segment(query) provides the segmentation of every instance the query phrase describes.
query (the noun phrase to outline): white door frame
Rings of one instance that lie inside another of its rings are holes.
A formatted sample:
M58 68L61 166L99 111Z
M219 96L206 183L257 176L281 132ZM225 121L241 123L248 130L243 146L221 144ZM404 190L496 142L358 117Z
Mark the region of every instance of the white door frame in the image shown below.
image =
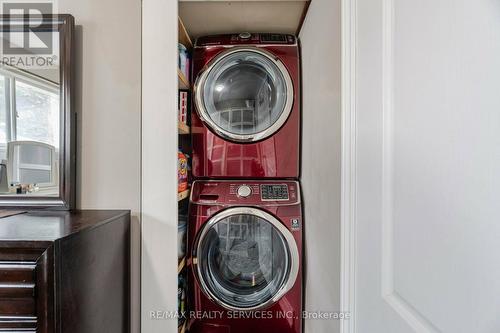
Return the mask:
M355 279L356 251L356 137L356 47L357 43L356 34L356 0L342 0L341 5L342 36L341 45L342 52L341 101L342 122L341 135L342 144L341 157L341 252L340 307L341 311L350 313L350 319L340 321L340 333L355 333Z

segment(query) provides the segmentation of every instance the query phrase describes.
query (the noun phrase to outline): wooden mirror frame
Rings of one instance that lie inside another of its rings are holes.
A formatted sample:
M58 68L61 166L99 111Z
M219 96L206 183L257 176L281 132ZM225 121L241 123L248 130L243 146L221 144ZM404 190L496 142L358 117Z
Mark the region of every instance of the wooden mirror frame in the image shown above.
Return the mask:
M73 99L72 95L73 89L72 75L73 69L73 49L74 19L72 15L66 14L44 14L43 18L45 23L31 30L35 31L40 30L46 31L59 32L60 86L60 138L59 161L59 191L58 196L35 196L25 197L13 195L0 195L0 209L7 208L24 210L43 209L56 209L67 210L75 208L76 188L75 190L76 180L76 114L73 108ZM31 18L27 15L0 15L0 32L13 31L13 27ZM32 20L37 16L31 16Z

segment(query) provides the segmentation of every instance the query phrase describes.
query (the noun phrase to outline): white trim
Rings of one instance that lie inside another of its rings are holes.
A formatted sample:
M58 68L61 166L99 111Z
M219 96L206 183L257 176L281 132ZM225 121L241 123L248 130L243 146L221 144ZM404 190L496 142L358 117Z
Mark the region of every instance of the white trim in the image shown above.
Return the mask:
M356 0L341 0L342 41L341 39L342 58L341 81L342 139L341 156L341 248L340 310L350 313L350 320L340 320L340 333L356 333L355 299L356 255L356 141L357 134L356 125L356 50L357 4Z
M177 253L177 152L178 148L177 121L177 91L178 79L177 73L178 21L177 1L153 0L142 0L142 54L141 65L142 69L141 162L141 266L141 332L177 332L177 320L156 320L151 317L151 311L165 311L174 313L177 309L177 266L178 262Z
M383 125L382 134L382 211L381 238L382 242L381 249L381 284L382 299L393 293L393 205L393 176L394 172L393 155L393 87L393 69L394 65L393 60L394 48L393 31L393 21L394 9L393 0L383 0L382 4L382 110Z

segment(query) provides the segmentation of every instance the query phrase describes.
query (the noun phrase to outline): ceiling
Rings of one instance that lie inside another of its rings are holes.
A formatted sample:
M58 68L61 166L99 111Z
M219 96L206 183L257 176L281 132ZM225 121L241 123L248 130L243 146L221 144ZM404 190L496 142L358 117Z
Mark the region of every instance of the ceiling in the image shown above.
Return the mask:
M231 1L213 0L179 0L179 14L189 34L193 40L198 37L205 35L224 33L255 32L289 33L294 34L298 34L310 0L269 0L265 1L255 0L235 0Z

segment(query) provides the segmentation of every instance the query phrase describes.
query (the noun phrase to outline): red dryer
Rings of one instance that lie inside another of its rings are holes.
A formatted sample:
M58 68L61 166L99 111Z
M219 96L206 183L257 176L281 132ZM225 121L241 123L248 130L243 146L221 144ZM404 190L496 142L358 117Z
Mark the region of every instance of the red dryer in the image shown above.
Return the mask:
M188 234L188 275L190 318L190 333L246 333L265 332L300 333L302 324L302 218L299 183L294 181L195 181L192 188Z
M192 173L195 178L299 178L300 126L300 71L299 48L295 36L283 34L257 34L243 33L239 34L210 36L198 38L193 51L193 77L195 81L193 97L193 109L191 121L192 131Z

